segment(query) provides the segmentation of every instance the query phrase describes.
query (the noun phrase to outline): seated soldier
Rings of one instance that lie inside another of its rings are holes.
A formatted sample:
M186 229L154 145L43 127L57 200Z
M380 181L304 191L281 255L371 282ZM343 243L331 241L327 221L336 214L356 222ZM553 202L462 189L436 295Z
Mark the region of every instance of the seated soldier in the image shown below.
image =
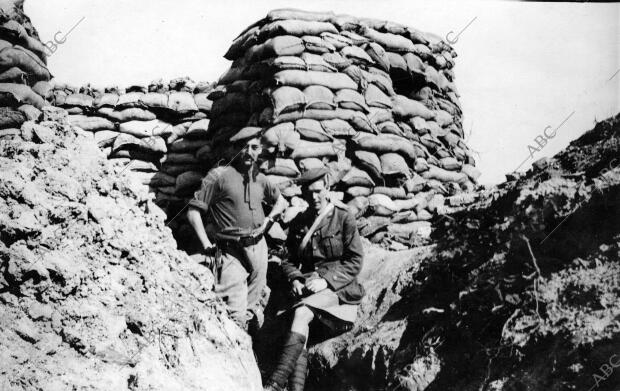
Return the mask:
M293 316L291 327L275 369L267 383L265 390L282 390L288 379L288 390L303 390L305 382L307 366L307 355L306 346L311 321L316 320L328 329L331 336L351 329L357 314L357 307L364 294L363 288L356 278L362 268L363 250L355 219L342 203L329 200L329 185L327 168L310 169L300 177L299 181L302 187L302 193L309 205L308 209L291 221L287 240L288 260L283 261L282 267L291 285L293 293L298 299L292 308Z

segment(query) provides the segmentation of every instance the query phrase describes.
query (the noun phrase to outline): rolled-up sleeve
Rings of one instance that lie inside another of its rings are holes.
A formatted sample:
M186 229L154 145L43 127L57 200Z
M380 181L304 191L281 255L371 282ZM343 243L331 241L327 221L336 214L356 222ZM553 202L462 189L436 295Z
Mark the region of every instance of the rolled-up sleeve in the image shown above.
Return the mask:
M274 185L268 178L265 178L264 194L264 198L265 202L269 205L274 205L281 194L279 189L278 186Z
M218 188L219 184L219 176L212 170L203 178L200 189L194 193L194 196L192 200L190 200L189 205L199 209L206 213L211 205Z

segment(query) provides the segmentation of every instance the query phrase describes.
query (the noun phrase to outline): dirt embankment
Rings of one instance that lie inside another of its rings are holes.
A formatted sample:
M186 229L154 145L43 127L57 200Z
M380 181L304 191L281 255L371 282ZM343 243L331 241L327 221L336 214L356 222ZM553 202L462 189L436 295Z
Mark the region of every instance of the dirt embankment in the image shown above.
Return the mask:
M229 320L211 290L214 279L207 269L192 262L185 253L178 251L170 231L164 224L165 215L153 203L144 186L133 183L120 168L107 161L94 142L79 130L66 125L66 111L47 107L42 123L26 122L13 138L0 141L0 390L57 390L78 389L101 390L260 390L260 379L248 337Z
M464 210L434 222L433 245L406 254L370 252L367 262L368 290L361 323L350 333L317 346L312 349L311 389L375 390L615 390L620 382L620 166L620 119L619 115L597 125L552 159L539 162L525 175L482 194L477 202Z

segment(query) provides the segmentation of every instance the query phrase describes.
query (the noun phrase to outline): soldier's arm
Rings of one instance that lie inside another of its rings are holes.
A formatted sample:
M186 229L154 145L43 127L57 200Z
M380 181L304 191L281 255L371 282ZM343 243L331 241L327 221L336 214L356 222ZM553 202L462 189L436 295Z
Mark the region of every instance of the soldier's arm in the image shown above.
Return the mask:
M190 224L196 233L202 245L202 248L206 249L213 246L209 239L204 226L200 210L195 207L190 205L187 214L187 218Z
M187 218L190 224L196 233L202 245L205 249L213 246L208 237L203 224L202 213L208 211L217 191L218 181L219 176L214 171L210 171L202 181L200 189L194 193L194 198L190 200L187 214Z

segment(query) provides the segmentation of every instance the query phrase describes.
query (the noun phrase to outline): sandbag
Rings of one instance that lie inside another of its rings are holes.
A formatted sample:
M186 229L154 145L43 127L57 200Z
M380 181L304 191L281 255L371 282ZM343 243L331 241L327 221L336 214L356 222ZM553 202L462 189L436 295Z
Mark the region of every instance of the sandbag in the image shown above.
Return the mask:
M115 107L119 99L119 95L114 93L105 93L96 97L93 102L93 106L98 108L107 107Z
M442 182L450 182L463 183L468 180L468 176L462 172L458 172L450 171L431 165L428 170L421 173L421 176L426 179L434 179L438 180Z
M426 67L422 60L419 57L412 53L407 53L402 56L406 63L408 72L420 76L424 76Z
M184 195L194 191L200 186L202 179L204 175L202 173L193 171L188 171L190 172L185 172L177 176L175 183L175 195Z
M337 105L335 101L335 97L333 93L329 88L322 86L309 86L304 89L303 94L305 97L306 106L304 107L307 109L322 109L326 110L335 109Z
M333 73L310 71L286 70L278 72L274 75L273 79L276 85L285 85L303 88L313 85L321 85L333 90L338 90L347 88L352 89L356 89L357 85L351 78L344 74L340 73Z
M173 132L173 127L168 123L158 120L153 120L149 121L130 121L119 124L119 132L129 134L137 137L160 136L167 136Z
M191 112L198 111L198 108L193 98L192 94L188 92L183 91L181 92L172 92L168 97L168 109L176 112L180 114L183 114Z
M263 25L260 29L259 34L259 39L285 35L299 36L310 35L320 35L321 33L328 32L336 35L338 31L334 25L328 22L310 21L290 19L291 20L280 20Z
M283 35L281 36L273 37L262 43L249 48L246 52L245 57L248 62L253 62L270 57L289 56L295 56L301 54L305 49L304 42L301 38L289 35Z
M300 172L295 163L292 159L287 159L278 158L270 160L266 160L261 164L260 168L265 174L292 177L294 178L299 176Z
M342 89L338 90L335 96L335 101L337 105L344 109L349 109L359 111L363 111L364 113L368 113L369 109L364 98L361 94L354 90L350 89Z
M120 133L115 131L109 130L101 130L103 131L98 131L94 133L94 139L100 148L108 147L112 145L115 139Z
M401 200L407 198L407 194L404 188L398 187L375 186L372 190L372 194L382 194L387 196L394 201L398 199Z
M393 120L392 111L388 109L374 107L370 107L370 111L368 115L368 118L372 123L377 124Z
M38 81L41 80L49 81L51 79L51 75L45 64L32 52L18 45L11 47L6 47L0 50L0 69L8 69L14 67L18 68L25 72L29 77L29 79Z
M208 138L210 134L209 130L209 126L210 122L208 119L202 119L191 124L184 136L188 139L203 139Z
M359 218L366 213L369 205L368 198L361 196L360 197L356 197L347 202L347 207L350 212L357 218Z
M373 178L377 179L382 177L382 171L381 162L379 158L375 153L361 150L356 150L354 154L356 158L356 164L361 168L370 174Z
M405 134L401 128L395 123L391 121L387 121L376 125L378 129L381 134L390 134L398 136L405 137Z
M347 37L344 36L337 33L329 32L321 32L320 36L327 42L333 45L337 49L335 50L340 50L346 47L353 45L353 41Z
M386 109L391 109L393 105L392 100L375 85L373 84L369 84L368 87L364 93L364 97L366 102L368 106L381 108Z
M87 131L91 131L95 132L105 130L116 130L116 125L107 119L100 117L89 117L82 115L69 115L68 120L69 124L76 126L82 129Z
M305 63L305 67L301 68L307 70L311 71L328 72L336 72L337 70L334 66L330 64L320 55L305 52L301 54L301 59ZM292 67L288 69L293 69Z
M363 27L360 31L361 35L367 38L371 41L378 43L389 50L399 52L414 52L414 44L408 39L400 35L393 34L389 33L381 33L371 28Z
M389 71L390 66L389 59L385 50L383 47L375 42L369 42L365 48L366 52L376 65L377 64L382 70Z
M350 31L341 31L341 35L351 40L353 44L354 45L359 46L369 42L367 38L360 35L354 32L349 30Z
M199 93L194 95L194 99L195 103L199 110L208 113L210 113L212 108L213 102L209 99L207 98L208 94L206 93Z
M8 69L0 72L0 83L11 83L26 84L28 79L28 74L17 67L12 67Z
M322 57L328 64L332 66L338 70L343 70L352 64L351 60L350 60L338 53L323 53Z
M371 192L373 191L370 187L360 186L352 186L346 189L346 193L352 197L361 197L359 196L366 197L373 193Z
M440 159L440 167L446 170L455 171L461 169L462 164L456 159L453 157L445 157Z
M325 165L321 159L315 158L303 158L305 159L301 159L298 163L299 169L303 172L316 168L323 168L326 166Z
M17 107L23 104L29 104L39 109L41 109L48 104L42 97L32 91L32 90L29 86L25 85L9 83L0 83L0 106L13 107Z
M315 142L300 140L297 144L291 156L294 159L298 159L312 157L333 157L337 155L338 146L337 139L333 142Z
M333 139L323 128L320 122L316 120L308 119L300 119L295 122L295 130L305 139L311 141L325 142L330 141Z
M288 150L294 150L300 141L300 137L299 133L295 132L295 128L294 124L290 122L285 122L287 123L278 124L267 129L263 135L263 141L267 146L275 148L282 153Z
M129 134L119 134L114 140L112 147L112 154L120 150L137 150L149 153L158 154L163 154L167 152L165 141L160 136L153 136L142 138L138 138Z
M132 172L149 173L154 174L149 177L149 181L143 184L149 184L150 180L154 175L157 171L157 167L154 163L138 160L130 160L128 164L129 167Z
M448 126L449 125L453 122L453 116L449 113L447 111L441 110L436 110L435 113L435 120L438 124L439 126L444 127Z
M390 224L387 229L389 234L406 238L413 236L419 236L428 237L431 231L431 227L430 222L424 221L418 221L402 224Z
M354 186L361 186L372 187L376 184L372 179L367 172L353 166L344 176L341 180L345 185L349 187Z
M129 108L118 111L111 107L102 107L96 112L99 114L111 120L119 122L125 122L134 120L145 121L156 120L156 115L150 111L143 109L135 107L133 108Z
M375 61L361 48L357 46L348 46L341 49L340 53L347 58L352 60L354 63L358 64L360 63L366 65L374 64Z
M420 204L420 200L415 198L405 198L401 197L400 199L393 199L393 202L398 211L413 210L417 207L416 206ZM414 220L409 220L412 221Z
M199 164L200 160L192 153L172 152L169 153L160 160L161 163L176 164Z
M339 108L335 110L316 110L312 109L303 111L296 111L282 114L276 117L274 117L270 108L266 108L261 114L260 123L266 125L271 123L278 124L285 122L292 122L303 118L319 120L320 121L324 120L339 119L349 122L355 128L365 132L376 133L378 132L375 125L371 122L365 114L353 110L343 109Z
M20 128L23 123L27 120L26 116L21 112L17 110L13 110L8 107L0 107L0 129ZM4 135L7 136L6 132Z
M464 164L461 169L461 172L465 173L472 181L477 182L478 178L481 176L481 172L475 167L469 164Z
M153 186L154 187L171 186L176 184L176 177L172 176L160 171L155 174L151 179L149 183L149 185Z
M24 104L24 105L19 106L18 110L22 112L26 117L29 121L38 121L42 114L42 111L33 106L28 104Z
M333 137L348 137L355 136L357 133L355 129L345 120L335 118L337 119L331 119L320 121L321 125L326 132Z
M400 54L391 52L387 52L386 54L390 65L390 71L394 71L398 70L404 72L408 72L407 64L404 58Z
M410 178L410 171L408 166L404 158L400 154L396 153L384 153L386 154L381 154L379 158L381 163L381 171L383 175L401 175Z
M273 115L278 116L279 114L297 110L303 110L306 106L306 101L304 93L300 90L294 87L286 86L282 86L272 91L270 95L271 103L273 110ZM216 104L220 102L219 100Z
M387 134L378 136L372 135L365 135L356 139L355 141L359 146L359 148L368 151L385 153L392 152L399 153L410 159L416 159L416 153L415 149L408 140L401 137Z
M196 158L200 160L201 161L209 161L213 156L212 150L213 150L211 144L206 144L198 149L195 154Z
M425 158L416 158L414 164L414 169L417 173L421 173L427 171L429 168L429 166Z
M115 107L119 109L129 108L134 107L145 107L144 102L143 104L142 99L145 94L141 92L128 92L130 93L123 94L119 96Z
M85 94L80 93L68 95L65 99L64 106L70 106L68 107L75 106L85 108L89 108L93 107L94 97Z
M248 97L245 93L235 92L228 92L224 97L213 102L211 109L211 113L214 117L214 118L222 115L227 112L232 111L249 111L249 104Z
M398 210L396 206L392 200L387 196L383 194L371 194L368 198L370 208L372 208L375 215L382 216L390 216L397 212Z
M209 144L210 141L197 139L198 140L180 139L168 144L168 148L170 152L193 152L197 150L205 145Z
M405 190L409 193L417 193L423 190L425 186L426 182L426 180L416 173L404 183Z
M401 95L396 95L391 98L393 105L392 110L394 114L399 117L406 118L418 116L427 119L434 119L434 113L429 109L421 103Z
M193 171L201 172L202 166L195 164L163 164L161 168L161 172L165 173L171 176L175 177L184 172Z
M302 37L306 52L307 51L313 53L323 54L324 53L335 52L336 48L331 44L320 37L308 35Z

